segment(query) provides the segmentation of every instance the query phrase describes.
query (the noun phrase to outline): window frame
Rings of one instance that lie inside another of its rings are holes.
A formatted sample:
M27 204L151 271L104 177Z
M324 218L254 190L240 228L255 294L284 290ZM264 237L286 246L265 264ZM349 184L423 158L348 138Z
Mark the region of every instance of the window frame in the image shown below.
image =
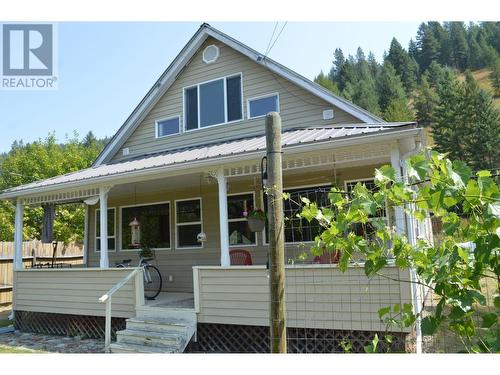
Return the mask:
M161 139L163 138L170 137L178 135L182 133L182 129L181 116L179 115L175 115L177 116L173 116L162 118L155 120L155 139ZM179 130L177 133L169 134L161 136L159 134L159 123L165 121L166 121L178 118L179 126Z
M250 106L250 102L254 100L262 99L271 97L276 96L277 98L277 113L280 113L280 101L279 92L272 92L274 93L270 93L253 97L247 98L247 118L248 120L253 119L257 119L265 117L267 115L263 115L255 116L251 117Z
M183 87L182 91L183 111L183 116L182 129L184 133L187 133L204 129L208 129L213 127L236 123L245 120L244 108L243 85L243 72L238 72L236 73L223 76L213 79L205 81L192 85ZM219 80L223 80L224 94L224 116L225 122L210 125L202 127L200 126L201 122L200 103L200 87L201 85L217 81ZM235 77L240 75L241 107L241 118L236 120L227 121L228 116L227 105L227 79ZM187 123L186 118L186 99L185 95L187 90L195 87L197 88L197 123L198 127L193 129L187 129L186 126Z
M361 178L346 180L344 180L344 189L347 194L348 192L348 184L350 183L367 182L371 182L375 184L375 179L370 177L366 177L368 178ZM385 205L385 210L384 208L385 215L383 216L379 216L368 218L368 222L376 218L382 218L387 222L385 223L389 224L389 216L387 202L386 200Z
M161 201L157 202L147 203L128 205L124 205L119 207L120 220L119 233L120 244L119 249L120 252L134 252L141 251L141 248L133 249L122 249L122 227L121 223L123 216L122 214L123 208L137 207L148 206L163 204L169 204L169 224L170 248L152 248L152 250L158 250L160 251L167 250L165 251L172 250L172 233L171 229L172 225L172 206L170 201Z
M333 183L323 183L321 184L314 184L294 186L288 186L283 188L283 192L287 192L287 190L305 189L312 188L317 188L328 187L332 188L334 186ZM314 240L310 241L288 242L284 241L285 246L296 246L300 244L314 244ZM269 243L267 237L267 232L265 228L263 231L263 244L265 245L269 245ZM264 205L264 194L261 190L261 193L262 205Z
M259 246L258 245L258 238L257 233L259 233L260 232L255 232L255 242L252 244L243 244L229 245L230 248L253 247ZM247 191L243 192L240 192L227 194L227 197L233 196L244 195L252 194L253 203L255 208L256 203L255 196L255 191ZM229 219L229 216L228 218L227 224L228 228L228 238L229 236L229 223L232 222L239 222L246 221L248 220L244 217L236 219Z
M178 226L197 225L201 225L201 232L204 232L203 227L203 209L202 196L198 197L194 197L190 198L178 199L174 200L175 210L174 208L175 214L174 212L175 218L175 250L196 250L204 248L204 242L200 242L200 246L186 246L180 247L178 242L179 238L178 233ZM194 222L178 223L177 218L177 202L188 201L192 201L195 200L200 200L200 222Z
M98 248L97 243L97 241L101 239L102 238L97 236L97 222L98 212L100 212L100 208L96 208L94 212L95 217L94 220L94 253L100 253L101 251L96 249ZM110 237L108 232L108 241L110 238L114 238L115 242L115 248L111 251L108 247L108 253L111 252L117 252L117 236L116 229L117 215L117 211L115 206L112 207L108 207L108 211L113 209L114 213L114 235ZM109 211L108 214L109 216Z

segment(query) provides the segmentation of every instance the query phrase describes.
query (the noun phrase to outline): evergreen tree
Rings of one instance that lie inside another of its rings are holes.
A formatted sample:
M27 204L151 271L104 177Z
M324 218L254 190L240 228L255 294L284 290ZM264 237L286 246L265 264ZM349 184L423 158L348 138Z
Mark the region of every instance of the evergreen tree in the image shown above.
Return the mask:
M378 63L374 54L372 51L370 51L367 60L370 69L371 75L376 81L380 71L380 64Z
M423 22L419 28L417 34L416 42L417 46L419 52L417 61L420 67L420 70L425 71L430 65L434 61L438 62L440 57L440 43L436 38L431 27Z
M328 90L338 95L340 94L340 91L335 83L333 82L321 71L319 75L314 78L314 82L322 86Z
M413 39L410 39L408 47L408 53L411 58L418 62L419 54L417 45Z
M491 72L490 79L492 86L494 90L494 95L496 96L500 96L500 58L497 57L494 63L491 68Z
M461 158L467 162L475 170L482 169L491 169L500 167L500 150L498 146L500 145L500 111L493 105L491 96L479 87L470 71L467 71L464 85L464 90L462 116L462 125L466 130L468 137L463 140L465 151L465 157Z
M328 77L331 81L338 84L338 78L340 74L342 68L346 61L343 53L341 49L340 48L336 48L334 52L334 57L333 64Z
M415 62L403 48L396 38L393 38L391 42L390 48L386 58L393 66L400 77L404 85L407 94L409 94L414 90L417 81L418 67Z
M467 33L463 22L450 22L447 24L450 41L452 61L446 63L462 71L469 67L468 56L469 58L469 47L467 41L466 35Z
M426 126L430 126L433 122L434 116L434 112L436 108L439 103L439 97L434 88L430 85L426 75L424 75L420 84L417 90L417 94L414 102L414 106L416 113L416 118L419 124Z
M358 59L356 66L357 74L357 79L349 88L351 99L354 103L367 110L375 114L380 114L380 109L378 103L378 97L376 89L376 84L369 65L365 59L360 57L362 53L362 50L358 50Z
M406 97L403 85L394 68L389 61L385 61L382 67L382 69L377 81L377 90L379 97L379 105L382 112L385 113L389 106L392 101L402 99L406 100Z
M390 101L388 106L384 114L384 120L391 122L397 122L414 121L414 115L408 104L408 100L405 98L397 98L399 99L394 99Z

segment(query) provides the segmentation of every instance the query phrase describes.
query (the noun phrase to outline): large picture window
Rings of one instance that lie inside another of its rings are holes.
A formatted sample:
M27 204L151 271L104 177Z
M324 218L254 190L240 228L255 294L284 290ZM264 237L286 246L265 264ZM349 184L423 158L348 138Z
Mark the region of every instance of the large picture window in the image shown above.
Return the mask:
M242 119L242 83L241 74L222 78L199 84L195 86L184 89L184 109L185 127L187 131L210 126L236 121Z
M184 200L176 201L176 212L177 248L195 248L202 247L202 243L198 242L197 236L202 230L202 222L201 199L191 199L189 200Z
M242 245L255 245L256 241L256 237L254 232L250 231L244 212L249 212L254 209L254 193L245 193L247 194L229 195L228 198L228 219L229 241L229 246Z
M312 202L316 202L319 208L331 206L328 198L328 194L332 186L322 186L320 187L285 189L284 191L290 195L288 199L283 201L284 219L284 227L285 225L284 235L286 243L297 243L314 241L315 237L321 233L322 228L317 220L313 220L309 222L305 219L297 217L303 207L302 198L307 198ZM267 198L264 194L264 202L266 208L267 206ZM266 222L266 232L268 235L268 228Z
M140 245L144 244L151 248L158 249L170 249L171 245L170 240L170 205L168 202L155 204L125 207L121 207L121 250L136 249L132 244L132 236L131 229L129 225L132 220L137 219L140 224Z
M115 208L108 208L107 219L108 223L107 227L108 235L108 251L115 251L116 247L116 238L115 234L116 226L116 212ZM100 209L96 209L95 213L96 217L95 222L95 232L96 236L95 240L95 251L100 253L101 247L101 239L100 230L101 232L100 223L101 223L100 216Z

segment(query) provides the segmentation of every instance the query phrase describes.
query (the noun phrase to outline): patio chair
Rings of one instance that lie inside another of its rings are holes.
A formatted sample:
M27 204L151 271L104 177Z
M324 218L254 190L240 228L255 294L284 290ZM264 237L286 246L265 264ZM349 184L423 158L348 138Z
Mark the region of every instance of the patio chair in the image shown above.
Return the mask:
M331 252L325 251L321 256L317 256L314 258L312 263L321 264L335 264L339 263L341 253L338 249L337 251Z
M253 265L251 254L247 250L239 249L233 249L235 250L230 250L229 255L230 253L230 261L231 265Z

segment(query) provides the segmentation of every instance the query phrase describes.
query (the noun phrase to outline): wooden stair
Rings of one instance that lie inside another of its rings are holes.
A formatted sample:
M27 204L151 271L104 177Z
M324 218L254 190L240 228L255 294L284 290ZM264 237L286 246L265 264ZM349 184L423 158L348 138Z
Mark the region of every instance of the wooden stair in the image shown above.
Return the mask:
M192 309L170 308L163 308L143 306L137 309L137 316L126 320L126 329L122 331L117 331L117 341L111 344L110 349L112 353L182 353L196 333L196 312Z

